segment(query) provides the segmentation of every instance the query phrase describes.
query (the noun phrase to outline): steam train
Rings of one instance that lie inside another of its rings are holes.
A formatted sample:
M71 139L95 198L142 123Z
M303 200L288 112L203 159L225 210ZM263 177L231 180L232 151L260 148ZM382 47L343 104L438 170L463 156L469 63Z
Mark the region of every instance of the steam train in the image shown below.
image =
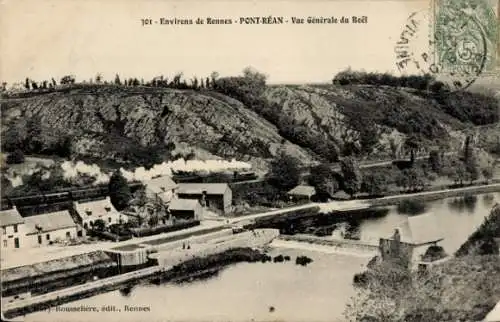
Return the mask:
M234 171L232 175L225 173L213 173L203 174L190 172L178 171L173 174L172 178L175 182L180 183L228 183L248 181L259 179L255 172L251 171Z
M108 195L108 186L100 186L98 187L93 187L67 191L44 193L20 196L6 196L1 199L1 205L2 209L8 208L13 206L22 207L32 206L44 204L52 204L71 201L95 199L104 197ZM133 191L141 184L135 183L129 185Z

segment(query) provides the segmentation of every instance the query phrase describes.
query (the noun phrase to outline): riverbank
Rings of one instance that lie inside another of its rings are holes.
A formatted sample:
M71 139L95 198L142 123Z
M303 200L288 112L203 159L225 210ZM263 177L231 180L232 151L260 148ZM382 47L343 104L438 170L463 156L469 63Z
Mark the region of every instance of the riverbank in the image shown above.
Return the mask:
M367 200L372 207L385 206L397 205L400 201L408 199L412 199L422 201L430 201L448 198L453 197L457 197L462 196L466 194L480 194L487 193L500 192L500 183L494 183L496 184L483 185L452 189L443 190L435 191L430 191L392 196Z
M37 303L29 304L21 301L8 304L3 306L2 310L5 317L12 318L17 316L29 314L38 311L47 310L51 307L58 306L74 301L94 296L99 294L121 289L131 288L140 284L148 284L177 283L211 273L214 274L227 267L236 263L247 262L251 263L261 261L268 258L262 251L249 248L236 248L227 250L222 253L210 255L206 257L197 257L172 267L165 267L155 266L97 281L86 284L87 288L81 285L64 289L58 292L49 293L42 296L31 298Z
M175 256L175 265L165 262L168 258L168 254L172 252L176 253L175 249L165 251L162 261L151 259L150 262L153 266L114 276L85 283L53 292L6 303L2 300L2 310L5 316L9 318L46 309L83 298L94 296L100 293L107 292L142 281L155 282L164 282L174 278L178 278L201 271L219 266L223 267L229 264L245 261L253 261L262 260L260 253L249 248L238 248L237 245L243 242L242 236L228 236L216 238L212 243L218 246L208 249L204 247L193 247L189 257L183 256ZM261 247L270 242L278 232L271 233L271 230L263 230L260 238L255 238L242 244L250 244L256 247ZM160 255L161 253L151 254Z

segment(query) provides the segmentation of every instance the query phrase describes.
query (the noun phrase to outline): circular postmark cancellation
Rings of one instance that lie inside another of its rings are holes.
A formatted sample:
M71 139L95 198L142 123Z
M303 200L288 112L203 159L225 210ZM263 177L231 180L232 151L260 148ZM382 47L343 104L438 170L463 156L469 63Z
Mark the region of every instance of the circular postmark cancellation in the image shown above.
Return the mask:
M399 38L395 47L396 59L396 64L400 72L410 73L429 74L446 84L453 91L462 90L470 86L484 71L495 67L495 54L497 34L497 18L491 6L484 0L434 0L430 11L419 11L410 15Z

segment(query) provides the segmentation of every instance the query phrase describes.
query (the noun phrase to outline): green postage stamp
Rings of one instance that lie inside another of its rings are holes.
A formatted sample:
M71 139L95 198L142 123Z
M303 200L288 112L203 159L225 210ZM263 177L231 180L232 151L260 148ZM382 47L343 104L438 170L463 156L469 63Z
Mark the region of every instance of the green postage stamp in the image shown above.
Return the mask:
M452 76L462 76L467 83L479 75L497 70L500 66L499 50L500 46L499 35L499 15L500 9L499 0L433 0L431 10L431 48L434 58L434 62L442 73Z

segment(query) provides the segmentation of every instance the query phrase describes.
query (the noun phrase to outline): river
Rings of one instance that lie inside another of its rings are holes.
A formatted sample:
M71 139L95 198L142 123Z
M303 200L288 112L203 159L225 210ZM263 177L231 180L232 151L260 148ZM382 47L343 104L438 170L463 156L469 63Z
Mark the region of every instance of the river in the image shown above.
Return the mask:
M208 279L182 284L142 285L134 287L127 296L118 291L102 294L63 305L66 307L83 305L101 307L105 305L113 305L122 312L81 313L53 312L38 312L26 316L25 321L123 321L260 321L264 320L305 321L344 321L342 313L346 304L354 292L352 280L354 274L363 270L370 257L318 252L312 247L308 249L293 249L275 248L271 250L271 255L282 254L291 256L293 261L281 263L241 263L224 269L217 275ZM429 202L426 211L436 213L437 222L445 238L442 244L447 252L454 252L483 221L495 202L500 202L500 194L478 195L475 204L452 206L453 198ZM398 214L397 207L390 207L387 215L381 218L362 220L359 224L361 239L372 239L380 235L390 235L395 227L404 219L406 215ZM295 265L294 260L297 255L305 255L313 259L312 263L305 267ZM126 305L133 306L147 307L150 312L125 312Z

